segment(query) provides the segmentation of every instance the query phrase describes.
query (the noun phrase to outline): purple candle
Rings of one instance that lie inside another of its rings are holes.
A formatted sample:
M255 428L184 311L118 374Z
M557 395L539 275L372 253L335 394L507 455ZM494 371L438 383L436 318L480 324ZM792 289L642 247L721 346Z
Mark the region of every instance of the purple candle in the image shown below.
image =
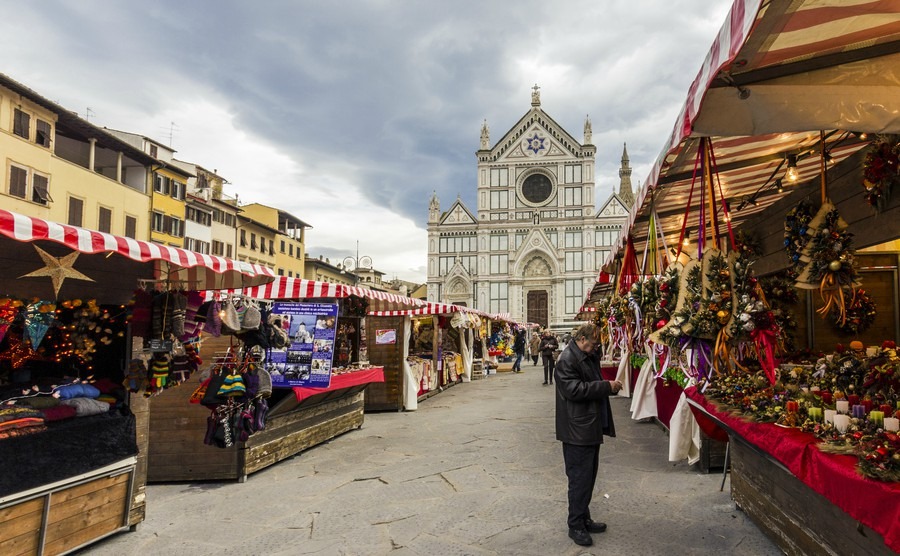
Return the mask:
M852 406L852 416L855 418L859 418L861 419L866 417L865 407L861 404L857 404Z

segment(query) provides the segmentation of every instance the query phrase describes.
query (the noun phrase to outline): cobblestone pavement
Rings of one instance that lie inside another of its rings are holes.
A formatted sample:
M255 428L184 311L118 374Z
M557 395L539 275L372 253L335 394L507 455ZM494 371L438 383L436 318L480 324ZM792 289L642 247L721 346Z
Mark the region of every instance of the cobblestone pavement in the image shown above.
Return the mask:
M147 519L135 532L117 534L78 553L93 555L348 555L571 555L594 554L639 555L761 555L781 553L719 488L721 475L705 475L684 463L667 463L667 436L656 424L631 421L626 398L612 399L618 436L602 446L600 472L592 509L593 517L609 524L607 533L595 535L593 547L582 548L572 543L566 530L566 485L560 443L554 439L554 394L551 386L543 386L541 367L526 365L524 374L500 373L469 383L457 385L419 404L415 412L367 414L363 427L250 476L247 482L161 484L148 486Z

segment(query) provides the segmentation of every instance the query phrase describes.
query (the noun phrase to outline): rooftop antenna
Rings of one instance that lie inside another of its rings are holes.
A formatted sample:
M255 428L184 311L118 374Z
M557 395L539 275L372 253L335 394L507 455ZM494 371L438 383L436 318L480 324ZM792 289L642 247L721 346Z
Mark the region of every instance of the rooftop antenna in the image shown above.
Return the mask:
M94 112L90 107L86 107L85 118L89 123L90 119Z
M174 133L178 130L178 125L174 122L170 122L169 130L168 135L168 145L171 149L173 146Z

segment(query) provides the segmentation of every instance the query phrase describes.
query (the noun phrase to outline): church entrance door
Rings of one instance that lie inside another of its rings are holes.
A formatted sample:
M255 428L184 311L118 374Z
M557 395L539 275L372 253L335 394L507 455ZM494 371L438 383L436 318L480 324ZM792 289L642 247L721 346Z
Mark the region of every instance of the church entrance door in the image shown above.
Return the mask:
M529 291L527 295L527 322L540 324L542 328L547 328L549 323L548 320L548 294L546 290L536 290L534 291Z

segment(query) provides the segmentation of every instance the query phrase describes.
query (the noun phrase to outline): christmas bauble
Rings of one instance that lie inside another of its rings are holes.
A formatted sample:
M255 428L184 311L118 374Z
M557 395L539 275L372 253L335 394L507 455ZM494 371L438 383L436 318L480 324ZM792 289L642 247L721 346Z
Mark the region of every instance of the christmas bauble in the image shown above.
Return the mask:
M842 263L838 260L834 260L829 263L829 268L832 272L836 272L840 270L842 265Z
M729 315L726 311L722 310L719 310L716 314L719 321L719 322L723 324L727 322Z

